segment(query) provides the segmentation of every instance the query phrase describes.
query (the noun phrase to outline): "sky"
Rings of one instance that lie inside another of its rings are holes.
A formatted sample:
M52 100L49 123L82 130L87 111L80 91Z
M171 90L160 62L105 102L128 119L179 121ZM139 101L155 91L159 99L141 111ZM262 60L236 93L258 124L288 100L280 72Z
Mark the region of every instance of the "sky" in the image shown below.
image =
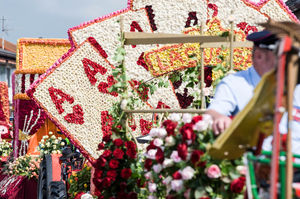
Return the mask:
M80 24L122 9L127 8L127 0L0 0L0 20L4 15L5 21L5 29L7 29L7 33L0 32L0 37L4 37L4 39L16 44L19 38L68 38L67 32L69 28L76 26ZM0 23L2 31L2 19Z

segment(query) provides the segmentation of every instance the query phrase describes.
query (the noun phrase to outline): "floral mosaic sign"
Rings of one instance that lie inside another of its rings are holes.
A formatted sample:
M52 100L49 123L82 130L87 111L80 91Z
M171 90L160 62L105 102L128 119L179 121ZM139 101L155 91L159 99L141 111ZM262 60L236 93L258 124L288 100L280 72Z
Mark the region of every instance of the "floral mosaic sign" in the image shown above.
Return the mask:
M107 89L115 82L111 71L118 63L113 58L117 48L121 45L120 34L121 29L127 32L149 32L180 33L186 28L199 25L203 22L207 24L207 32L215 33L222 29L229 29L228 17L232 11L235 25L235 31L242 32L244 36L260 29L256 22L264 22L268 19L297 21L296 17L291 13L281 0L263 0L258 3L254 3L248 0L232 0L229 5L227 0L175 0L171 2L167 0L128 0L128 8L82 24L68 30L70 42L72 46L71 50L66 54L49 70L36 81L26 93L42 107L61 129L80 149L92 161L98 156L97 145L101 140L102 136L111 127L111 118L108 114L108 110L114 102L119 100L117 93L110 93ZM131 45L125 47L126 54L125 61L126 74L129 79L129 83L134 93L139 95L142 101L140 109L159 108L163 103L165 107L176 108L186 108L193 99L192 94L200 90L186 89L185 84L175 85L167 78L161 77L156 81L164 81L166 86L158 88L154 93L149 93L146 87L142 92L136 89L142 82L153 78L149 68L144 59L146 52L156 47L162 47L157 45ZM131 128L139 134L146 134L151 124L151 116L134 115L132 124L136 124ZM214 61L219 52L215 50L205 52L205 59ZM251 63L239 56L238 60L241 64L246 63L247 68ZM195 65L186 60L182 60L189 68ZM166 65L161 65L167 72L178 69L168 69Z

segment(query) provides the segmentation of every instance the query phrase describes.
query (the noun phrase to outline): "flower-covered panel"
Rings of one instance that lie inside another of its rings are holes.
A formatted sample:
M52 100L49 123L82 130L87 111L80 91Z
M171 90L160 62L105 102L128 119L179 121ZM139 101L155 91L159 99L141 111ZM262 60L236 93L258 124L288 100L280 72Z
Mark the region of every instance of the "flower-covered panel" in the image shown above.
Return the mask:
M9 123L9 118L10 114L9 109L9 103L8 90L8 86L6 82L0 82L0 102L2 106L1 106L3 110L2 110L5 116L6 117L1 119L4 120L8 123Z
M128 10L121 13L111 15L107 17L96 19L95 21L70 29L69 32L71 38L75 45L81 44L86 38L90 37L94 37L98 43L102 46L104 50L107 54L107 59L114 65L118 64L113 58L117 48L121 45L120 39L121 23L121 19L123 24L123 30L129 32L152 32L145 8L137 11L132 11ZM128 60L130 64L132 64L130 61L132 58L135 65L137 60L137 59L144 50L142 46L133 46L129 49L132 50L131 56L128 56L129 60Z
M299 21L296 19L291 17L290 15L286 14L286 12L290 12L288 7L283 3L277 3L282 1L278 0L275 0L277 1L270 1L265 4L261 9L260 11L265 14L269 16L270 16L270 18L276 21L290 21L291 19L295 21L295 20Z
M101 54L101 46L94 42L94 38L90 38L85 42L72 52L71 52L59 63L51 68L46 75L43 75L38 82L34 83L33 88L26 93L44 108L51 118L58 126L81 150L91 160L98 157L97 146L102 138L102 125L108 125L107 121L101 122L109 117L102 117L108 109L112 107L113 103L119 100L117 93L109 93L107 89L113 84L114 80L111 74L112 67L106 59Z
M192 26L199 25L207 20L207 2L202 0L191 0L187 1L177 0L172 1L162 0L134 0L132 4L133 5L133 9L137 9L144 8L148 9L152 17L152 22L157 27L156 32L171 33L180 33L183 28Z
M38 73L42 74L47 69L57 60L65 53L69 50L71 46L69 41L66 39L27 39L23 38L18 40L17 63L16 65L17 71L22 71L28 73L35 74L33 73Z

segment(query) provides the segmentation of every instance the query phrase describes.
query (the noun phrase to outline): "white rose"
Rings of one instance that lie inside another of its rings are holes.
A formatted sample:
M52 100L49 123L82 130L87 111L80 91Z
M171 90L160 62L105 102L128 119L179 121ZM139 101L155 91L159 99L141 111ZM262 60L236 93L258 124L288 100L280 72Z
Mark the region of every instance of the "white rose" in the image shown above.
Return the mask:
M53 149L56 149L56 145L53 145Z
M209 128L209 123L205 121L201 120L202 121L198 121L194 126L193 124L193 130L198 131L203 131L207 130L208 126Z
M49 130L49 135L52 135L54 133L50 131Z
M174 146L176 143L176 141L174 137L173 136L169 136L165 138L165 146Z
M157 149L150 149L147 154L147 157L150 159L154 159L152 160L156 159L155 156L157 152Z
M164 185L167 185L173 180L171 176L169 176L165 178L162 182Z
M181 171L182 179L187 180L192 179L194 175L195 171L192 167L188 166L186 167Z
M168 159L166 158L163 163L163 168L165 168L170 167L174 165L174 161L172 159Z
M152 172L150 171L148 172L144 175L146 179L149 179L147 180L152 179Z
M52 135L51 137L52 139L56 139L55 135Z
M125 110L127 107L128 101L124 99L121 101L121 105L120 106L122 110Z
M82 195L81 198L82 199L93 199L93 196L90 194L86 193Z
M188 113L184 113L182 119L184 123L190 123L192 120L192 115Z
M169 117L169 119L176 122L180 121L181 117L180 114L176 113L172 113Z
M153 142L154 145L159 147L163 145L163 140L159 138L155 138Z
M181 180L175 180L171 181L171 186L172 190L176 191L177 192L181 191L183 187L183 181Z
M158 186L154 183L148 183L148 188L150 193L151 192L152 193L156 191L157 187Z
M61 142L61 146L64 146L66 144L63 142Z
M170 157L173 161L177 163L181 161L181 159L178 154L178 151L173 151Z
M160 164L155 164L154 166L153 164L153 169L155 173L160 173L160 172L162 169L162 165Z
M167 134L167 131L163 128L159 128L158 133L158 135L156 135L160 138L164 138Z

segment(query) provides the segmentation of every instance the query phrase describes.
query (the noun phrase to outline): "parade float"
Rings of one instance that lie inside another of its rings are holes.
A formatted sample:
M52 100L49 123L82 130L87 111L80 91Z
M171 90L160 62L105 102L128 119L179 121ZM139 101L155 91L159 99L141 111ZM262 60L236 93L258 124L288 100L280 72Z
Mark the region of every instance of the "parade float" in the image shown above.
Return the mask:
M35 39L20 39L18 45L18 66L15 74L14 103L14 157L22 156L31 150L32 155L44 135L48 135L50 131L61 137L67 137L93 167L92 183L83 183L83 187L91 189L81 189L101 198L230 198L242 198L246 179L246 175L241 158L234 161L215 159L207 153L207 146L214 143L217 136L209 129L211 121L207 116L194 116L189 113L202 113L209 101L217 82L229 72L243 70L251 66L251 45L244 40L248 34L263 29L258 24L271 19L278 21L292 21L298 23L298 20L280 0L265 0L255 3L249 0L219 1L167 1L129 0L127 8L69 29L69 40ZM60 170L65 167L52 164L60 161L50 156L44 156L39 175L39 198L53 197L62 198L66 195L66 181L71 184L79 179L76 173L66 176L69 180L48 171ZM141 145L136 141L149 133L152 140L149 145ZM70 196L85 198L75 187L71 189ZM151 36L146 33L157 33L161 36ZM65 136L56 134L57 128ZM50 181L62 182L56 184ZM54 196L55 191L60 194Z

